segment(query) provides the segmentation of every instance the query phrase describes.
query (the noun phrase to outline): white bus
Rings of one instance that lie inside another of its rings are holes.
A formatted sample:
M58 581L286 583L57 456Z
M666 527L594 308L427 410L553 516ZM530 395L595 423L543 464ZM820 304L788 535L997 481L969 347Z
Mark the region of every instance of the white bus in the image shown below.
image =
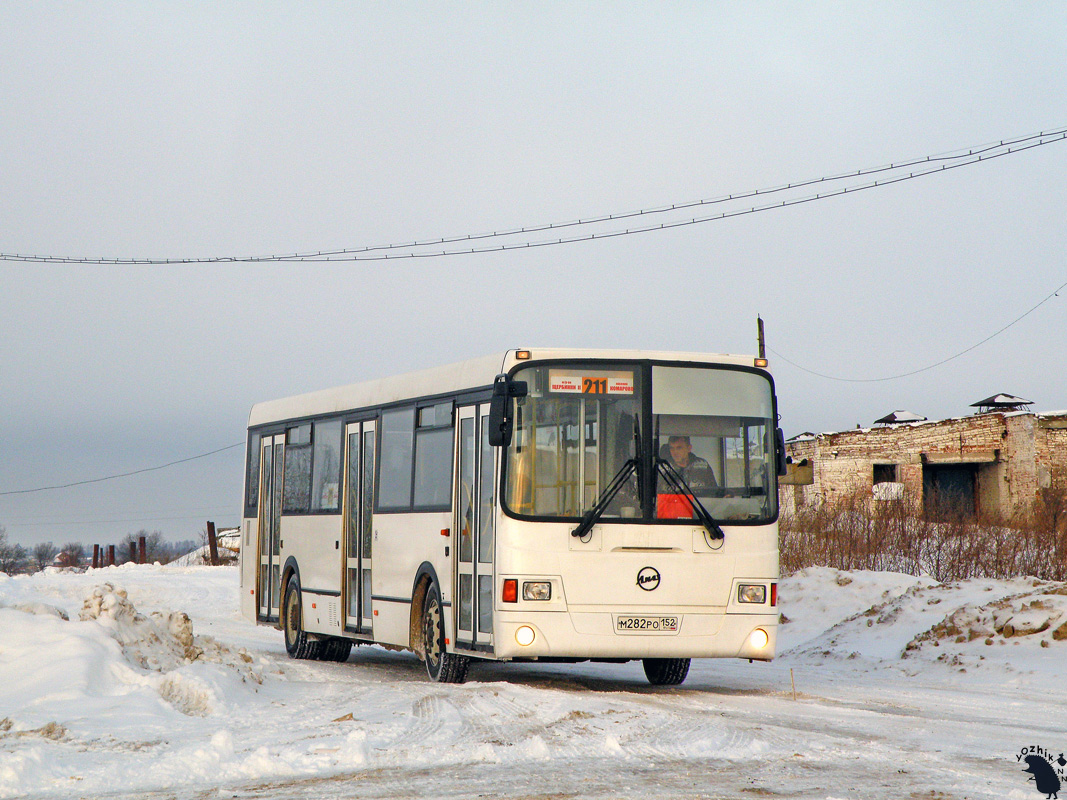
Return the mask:
M240 575L243 615L282 630L290 657L345 661L354 643L413 649L434 681L462 682L471 660L640 661L652 684L681 684L694 657L774 658L777 623L778 535L777 477L785 466L773 382L763 359L723 355L628 351L516 349L458 364L257 404L249 419Z

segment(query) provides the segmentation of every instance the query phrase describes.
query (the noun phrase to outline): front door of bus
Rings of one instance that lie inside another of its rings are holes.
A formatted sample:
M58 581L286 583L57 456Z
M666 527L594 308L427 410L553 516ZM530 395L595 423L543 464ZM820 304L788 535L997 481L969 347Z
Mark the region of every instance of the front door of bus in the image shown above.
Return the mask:
M455 569L454 596L458 601L454 611L455 639L459 648L492 651L495 526L495 485L494 481L495 451L488 443L488 419L489 405L484 405L457 409L459 467L456 488L454 529L457 533L453 558Z
M346 428L346 469L344 510L345 526L345 567L344 571L345 613L345 629L349 632L368 635L372 634L372 600L371 596L372 556L372 518L374 495L375 421L349 423Z
M261 484L259 496L258 524L259 534L258 538L259 570L257 595L258 601L258 616L262 619L277 619L279 615L280 569L279 561L280 519L284 465L285 435L261 437Z

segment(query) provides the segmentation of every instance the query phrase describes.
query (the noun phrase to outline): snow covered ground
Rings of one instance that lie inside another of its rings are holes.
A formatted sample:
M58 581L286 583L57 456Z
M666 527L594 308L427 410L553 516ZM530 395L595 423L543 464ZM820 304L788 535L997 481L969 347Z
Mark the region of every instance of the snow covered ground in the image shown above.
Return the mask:
M1036 798L1044 796L1026 772L1023 748L1044 748L1057 771L1067 735L1067 586L1024 580L944 584L897 574L810 569L781 582L782 626L776 662L696 661L682 687L658 688L646 684L639 664L525 665L476 664L463 686L432 685L413 655L359 647L345 664L289 661L279 633L239 618L235 568L122 566L87 573L0 577L0 798L368 798L385 797L602 798Z

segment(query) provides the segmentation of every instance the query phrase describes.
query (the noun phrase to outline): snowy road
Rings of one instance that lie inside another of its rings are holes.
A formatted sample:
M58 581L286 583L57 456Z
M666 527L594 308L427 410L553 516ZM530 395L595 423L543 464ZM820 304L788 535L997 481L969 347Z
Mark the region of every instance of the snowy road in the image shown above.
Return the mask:
M364 654L345 667L312 666L303 677L312 683L292 703L304 709L309 722L290 730L291 739L303 738L310 752L326 755L344 739L330 727L363 726L386 735L369 735L368 761L381 766L324 776L227 786L226 796L257 798L498 797L502 798L621 797L961 798L1026 796L1012 752L1030 741L1065 741L1062 723L1032 720L1033 704L1011 694L991 697L988 690L947 689L944 685L878 688L877 675L850 685L824 684L792 701L787 667L704 664L683 688L664 690L641 686L635 667L483 668L463 687L436 687L422 683L422 669L411 658L385 653ZM404 720L402 725L377 724L385 694L393 716ZM220 795L192 790L148 796L188 798ZM375 693L370 714L360 715L362 693ZM344 709L354 720L333 724L325 718ZM354 682L336 673L354 669L361 673Z
M119 649L123 629L1 608L0 620L14 636L36 636L43 646L0 644L0 718L12 721L0 737L0 797L203 798L587 798L1041 798L1016 757L1024 746L1041 746L1056 754L1067 749L1067 642L1052 639L1056 624L1028 636L946 637L899 657L910 641L961 608L980 626L982 605L1015 608L1017 625L1036 613L1057 624L1067 605L1061 586L1023 582L974 582L947 588L904 576L814 570L784 582L784 655L771 664L724 661L696 661L683 687L648 686L639 665L475 665L463 686L434 685L412 655L359 647L345 664L289 661L276 631L249 625L236 616L232 570L128 568L86 575L0 580L0 604L31 601L60 606L75 620L83 597L103 579L125 587L138 611L185 609L193 619L196 635L216 640L196 662L160 672L130 666L131 658L167 666L165 658L139 639ZM36 665L39 680L18 677L18 665ZM57 674L68 676L68 686L56 688ZM87 658L94 669L77 672Z

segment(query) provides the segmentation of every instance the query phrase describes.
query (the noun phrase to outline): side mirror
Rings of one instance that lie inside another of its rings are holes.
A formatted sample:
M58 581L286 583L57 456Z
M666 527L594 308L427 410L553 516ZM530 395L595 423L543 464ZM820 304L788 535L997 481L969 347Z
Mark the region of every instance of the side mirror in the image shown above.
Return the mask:
M783 432L781 428L776 428L776 451L777 473L780 477L787 474L787 463L785 441Z
M488 434L489 444L494 447L507 447L511 441L513 430L513 419L511 413L511 398L527 396L528 386L525 381L513 381L505 374L499 374L494 381L488 421Z

